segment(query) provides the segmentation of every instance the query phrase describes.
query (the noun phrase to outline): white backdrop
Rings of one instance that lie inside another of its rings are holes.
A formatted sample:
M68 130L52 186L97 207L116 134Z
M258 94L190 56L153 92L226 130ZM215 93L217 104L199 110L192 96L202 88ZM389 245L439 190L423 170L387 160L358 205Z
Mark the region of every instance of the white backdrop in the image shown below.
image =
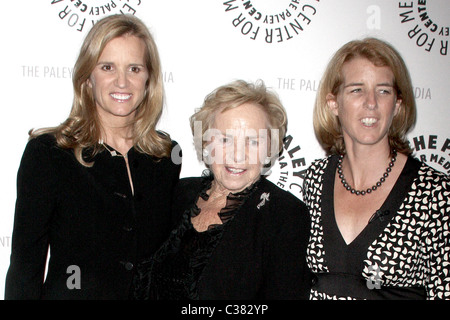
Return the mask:
M0 185L0 298L4 298L4 279L8 269L16 192L16 177L19 164L28 136L28 129L56 125L65 120L69 113L72 101L72 71L82 40L94 22L106 15L121 12L135 14L147 24L154 36L160 51L165 80L166 108L159 128L169 133L183 148L182 176L198 176L204 168L195 155L188 120L194 109L200 107L205 96L218 86L239 78L250 81L263 79L267 85L277 91L288 112L289 119L288 134L291 138L270 177L272 181L301 198L302 173L312 160L325 156L314 136L312 126L312 109L319 80L330 57L343 44L353 39L374 36L391 42L403 55L412 76L418 107L418 122L408 137L416 150L416 156L443 172L450 173L449 99L450 101L448 51L450 7L448 0L416 0L412 1L378 0L174 0L28 0L2 2L3 17L0 21L3 42L0 62L1 117L0 134L3 150Z

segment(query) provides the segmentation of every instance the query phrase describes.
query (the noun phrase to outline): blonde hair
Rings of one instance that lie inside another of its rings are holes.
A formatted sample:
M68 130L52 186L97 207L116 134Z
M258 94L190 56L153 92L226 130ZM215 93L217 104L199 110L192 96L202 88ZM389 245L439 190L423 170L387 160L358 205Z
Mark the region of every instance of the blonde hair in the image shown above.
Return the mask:
M416 106L413 89L410 76L405 63L398 51L389 44L381 40L373 38L366 38L362 40L356 40L349 42L343 46L334 54L327 67L321 81L318 91L314 108L313 117L313 123L316 136L327 154L345 154L345 148L341 125L338 118L330 110L327 105L327 95L330 93L336 96L343 81L342 68L345 63L357 57L361 57L367 59L377 66L385 66L390 68L394 75L394 87L398 98L402 100L399 111L394 118L388 133L389 141L391 149L395 149L399 152L407 154L411 154L412 150L406 137L407 132L414 126L416 119Z
M88 33L83 43L77 60L74 67L73 80L74 95L72 108L68 119L57 127L34 130L30 130L30 139L45 133L53 134L56 138L57 144L60 148L73 149L78 161L85 166L92 166L92 163L87 163L83 157L83 149L92 148L92 157L104 148L97 143L101 137L101 127L92 91L87 82L99 59L105 46L113 39L126 35L136 36L144 41L146 49L145 61L149 74L145 96L143 100L137 109L133 125L134 146L140 152L154 156L158 158L170 156L171 146L171 141L168 134L157 132L155 128L162 114L164 94L160 60L156 44L148 29L140 19L132 15L117 14L105 17L97 22Z
M283 146L283 142L287 129L287 114L278 96L275 92L268 90L261 79L255 83L249 83L243 80L237 80L228 84L218 87L205 98L203 106L194 113L190 118L190 124L192 132L194 136L194 143L198 157L202 160L202 152L207 142L203 140L203 136L207 130L211 128L215 120L215 115L219 112L223 112L230 109L238 107L243 104L251 103L260 108L267 116L269 129L278 129L278 142L279 149L276 154L270 154L271 158L277 157L282 150ZM195 136L195 124L198 120L201 124L202 136ZM274 137L270 136L271 141Z

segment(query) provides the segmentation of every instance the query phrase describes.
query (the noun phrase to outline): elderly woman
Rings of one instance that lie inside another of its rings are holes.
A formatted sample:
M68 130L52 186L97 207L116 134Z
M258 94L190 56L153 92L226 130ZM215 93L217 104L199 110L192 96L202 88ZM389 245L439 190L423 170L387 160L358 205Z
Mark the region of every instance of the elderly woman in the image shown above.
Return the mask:
M190 118L198 153L202 156L209 170L207 176L181 179L176 191L174 213L181 215L180 221L168 240L156 254L138 269L140 276L136 299L308 299L310 284L309 271L306 265L306 247L309 235L310 225L306 205L291 194L279 188L264 178L265 166L270 166L271 159L276 158L281 150L287 124L286 113L276 95L266 89L262 82L253 85L240 80L218 88L205 98L203 107Z
M74 95L72 110L68 119L58 127L33 131L24 153L18 174L17 202L12 241L11 263L6 280L5 299L127 299L131 290L135 262L153 253L169 235L171 227L170 210L172 195L181 168L170 160L173 143L169 136L154 129L162 113L163 86L157 48L146 26L137 17L120 14L107 17L97 22L87 35L76 62L73 79ZM50 256L47 276L44 281L47 253L50 247Z
M312 233L309 244L307 257L309 266L317 278L311 292L311 299L425 299L450 298L449 242L450 198L450 182L448 177L413 158L406 134L415 122L416 109L410 77L404 62L400 55L389 43L373 38L348 42L333 56L322 79L314 111L314 126L318 139L329 156L312 164L305 176L304 200L310 209L312 221Z

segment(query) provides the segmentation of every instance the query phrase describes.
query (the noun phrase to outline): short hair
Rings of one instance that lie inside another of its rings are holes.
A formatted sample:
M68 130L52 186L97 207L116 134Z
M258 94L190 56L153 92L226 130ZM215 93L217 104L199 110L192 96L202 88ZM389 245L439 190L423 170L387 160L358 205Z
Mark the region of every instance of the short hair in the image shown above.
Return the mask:
M207 95L201 108L197 110L190 118L190 124L192 132L194 136L194 143L198 158L202 160L202 152L208 142L203 140L203 136L207 130L212 128L216 115L220 112L235 108L247 103L251 103L260 108L267 116L269 129L274 129L278 130L278 144L279 148L275 154L269 154L270 158L278 157L283 147L283 142L287 129L287 114L277 94L267 88L262 80L259 80L254 83L250 83L243 80L237 80L219 87ZM195 136L195 122L199 122L202 124L201 129L201 136ZM269 132L271 142L273 137Z
M31 137L48 132L54 133L60 147L74 149L77 160L84 165L90 165L84 161L82 154L83 149L91 147L94 155L103 149L97 144L101 136L101 128L92 91L87 82L99 59L106 45L113 39L127 35L135 36L143 40L145 44L145 62L149 75L149 79L146 84L146 92L143 100L136 110L136 115L133 123L134 145L138 151L157 157L170 156L171 144L170 137L166 134L162 134L156 131L156 126L162 114L164 93L160 59L157 47L151 34L143 22L135 16L127 14L114 14L106 17L98 21L91 29L84 40L74 67L73 78L74 99L71 111L67 120L58 127L31 132Z
M392 124L388 132L390 147L402 153L411 154L412 150L406 137L407 132L414 126L416 119L416 105L410 75L405 63L400 54L393 46L386 42L375 38L364 38L366 39L350 41L339 49L334 55L328 64L321 80L316 98L313 115L313 122L315 134L321 145L327 154L345 154L345 149L341 125L338 118L329 109L327 105L327 94L337 95L340 87L343 83L343 79L342 68L345 63L355 58L360 57L367 59L376 66L390 68L394 76L394 85L397 95L402 101L399 112L393 119Z

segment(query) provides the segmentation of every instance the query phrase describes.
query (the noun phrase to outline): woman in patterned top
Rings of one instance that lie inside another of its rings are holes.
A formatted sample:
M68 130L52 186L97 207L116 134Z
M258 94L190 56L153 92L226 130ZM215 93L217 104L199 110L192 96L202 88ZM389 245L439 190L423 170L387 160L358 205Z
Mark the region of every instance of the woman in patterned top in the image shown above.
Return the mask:
M316 280L310 295L310 299L441 299L450 298L449 242L450 190L450 178L412 157L406 135L415 122L416 108L409 73L401 56L389 43L373 38L368 38L360 41L351 41L338 50L331 60L322 79L314 110L314 127L317 138L329 157L312 163L305 177L304 200L309 207L312 221L312 229L307 255L308 265L315 274Z

